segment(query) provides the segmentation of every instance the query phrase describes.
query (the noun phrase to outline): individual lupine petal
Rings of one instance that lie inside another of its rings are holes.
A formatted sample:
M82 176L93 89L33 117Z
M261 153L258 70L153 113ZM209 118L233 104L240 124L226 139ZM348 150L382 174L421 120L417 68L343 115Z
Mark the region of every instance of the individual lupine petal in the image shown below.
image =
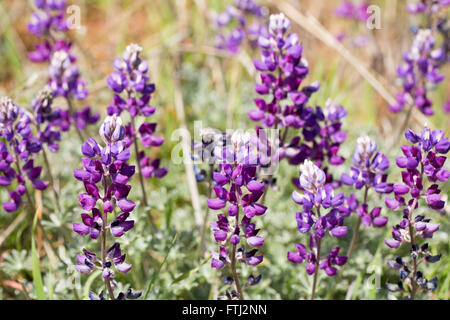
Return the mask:
M345 226L339 226L334 228L330 231L332 235L333 236L337 238L341 238L345 236L347 232L347 227Z
M91 211L95 206L96 204L96 199L88 194L87 193L83 193L78 196L78 198L79 202L82 208L87 211Z
M247 184L247 189L251 192L262 192L265 187L264 183L256 181L257 180L253 180L248 183Z
M443 208L445 204L445 202L441 200L441 195L439 194L432 194L427 196L426 200L428 204L432 209L439 210Z
M222 186L228 183L229 182L228 178L224 175L220 173L216 172L214 172L213 175L213 179L218 185Z
M223 200L218 198L213 198L215 199L208 199L207 202L209 208L215 210L219 210L225 207L226 205L226 201Z
M397 240L393 239L385 239L385 244L391 248L398 248L400 246L401 242Z
M383 227L387 224L388 220L388 218L384 216L378 216L373 219L373 225L376 227Z
M247 243L252 246L255 247L262 246L264 243L264 238L262 237L257 236L254 236L247 238Z
M389 197L386 197L385 199L385 203L388 208L393 210L397 209L400 205L400 203L396 200Z
M227 238L227 232L222 230L219 230L214 232L214 237L216 241L217 242L221 242L226 240Z
M127 199L122 199L117 202L118 207L124 212L127 213L132 211L135 207L136 206L135 203Z
M132 220L125 220L128 218L129 214L130 213L126 212L117 217L111 224L110 227L111 232L114 237L120 237L134 226L134 221Z
M394 193L397 194L402 195L407 194L410 190L410 189L407 185L403 184L397 184L393 186L394 190Z
M306 265L306 271L308 275L311 275L315 273L315 269L316 269L315 265L312 263L310 263Z
M447 181L450 177L450 171L449 171L445 169L441 168L441 170L440 168L436 174L437 179L442 182L443 182Z
M287 256L288 260L294 263L298 264L303 262L304 260L302 256L297 252L288 252Z
M116 263L115 266L118 271L125 274L131 270L132 267L133 266L124 262L120 263Z

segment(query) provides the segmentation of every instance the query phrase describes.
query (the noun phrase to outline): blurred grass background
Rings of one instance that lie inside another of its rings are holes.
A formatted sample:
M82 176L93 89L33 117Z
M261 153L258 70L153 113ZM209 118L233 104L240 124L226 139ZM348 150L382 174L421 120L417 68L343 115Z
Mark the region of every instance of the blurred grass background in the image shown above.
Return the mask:
M87 103L104 115L113 93L106 87L106 78L112 71L112 60L121 53L127 44L134 42L143 47L144 57L148 60L151 78L157 89L152 102L158 109L152 120L158 123L159 134L167 139L162 147L153 149L150 156L160 156L170 172L165 179L148 181L149 198L161 228L156 234L150 234L144 213L138 209L134 216L137 221L135 231L124 237L124 246L134 266L128 276L118 276L119 285L145 290L151 282L150 299L199 299L214 298L223 293L223 287L217 273L211 270L208 263L201 265L195 255L198 240L185 167L170 162L171 151L180 141L171 139L172 133L184 123L192 133L194 120L203 120L203 127L244 129L253 127L246 114L253 106L255 74L251 61L260 54L248 47L235 57L214 49L213 12L223 11L230 0L74 0L68 2L80 6L83 32L69 32L83 77L87 79L90 94ZM351 159L356 138L364 133L372 135L393 163L403 141L397 141L396 133L405 115L394 115L387 110L387 103L339 53L300 26L300 21L292 21L292 31L299 33L311 71L306 84L319 79L322 87L311 102L322 106L329 97L344 105L349 113L343 124L349 136L341 151L347 159ZM57 257L47 257L40 246L45 293L57 299L86 298L88 290L102 286L94 276L78 276L72 271L75 254L85 245L91 246L93 242L72 234L70 223L78 221L80 211L75 197L82 187L72 178L72 170L80 166L79 140L66 137L61 151L52 158L65 212L55 212L49 195L43 194L43 222L45 230L52 238ZM417 18L407 14L404 0L370 1L381 7L382 30L369 30L363 25L337 18L332 12L339 1L311 0L291 1L257 1L268 7L271 13L278 13L280 3L289 2L301 12L313 15L332 36L342 32L367 35L370 44L363 48L347 47L357 60L393 94L401 89L396 85L396 67L413 39L410 26L418 23ZM296 230L295 213L299 208L289 199L293 188L290 178L298 175L298 169L282 165L278 173L279 192L268 193L269 212L259 222L267 239L264 247L265 261L257 271L263 274L262 284L249 289L247 296L257 299L304 299L311 285L302 266L291 265L286 259L286 252L304 239ZM32 64L26 57L38 40L27 32L26 24L32 11L31 1L1 0L0 5L0 95L9 95L20 105L28 107L32 98L46 82L46 65ZM321 277L318 296L324 297L329 287L337 285L333 298L366 299L385 299L387 294L384 288L385 280L396 281L398 275L386 268L386 261L394 255L382 242L386 230L364 229L361 244L347 267L341 283L335 284L333 279ZM1 249L0 294L3 298L25 298L34 294L29 258L28 224L24 223L6 240ZM439 263L427 267L428 271L439 276L439 286L431 298L448 299L450 284L448 208L446 214L429 213L443 225L431 243L444 257ZM428 120L414 111L410 126L420 131L426 119L429 126L450 131L450 119L441 111L450 87L448 80L432 95L436 114ZM206 202L207 185L198 184L202 215ZM0 216L0 230L4 229L14 218L1 211ZM176 98L179 90L183 100L184 115L180 114ZM153 282L152 277L161 265L170 247L167 262ZM379 275L379 287L366 285L373 275ZM333 169L336 175L348 170L350 160L342 166ZM390 217L389 227L400 218L398 214L383 212ZM350 233L339 244L346 249L350 239ZM391 170L390 181L398 179L399 171ZM383 198L373 197L371 204L383 204ZM90 128L90 135L96 135L97 128ZM208 250L216 246L209 240ZM243 273L248 275L251 270L244 267ZM448 182L443 190L449 195ZM171 244L176 233L177 238L172 249ZM355 225L350 218L347 225ZM449 76L448 66L444 73Z

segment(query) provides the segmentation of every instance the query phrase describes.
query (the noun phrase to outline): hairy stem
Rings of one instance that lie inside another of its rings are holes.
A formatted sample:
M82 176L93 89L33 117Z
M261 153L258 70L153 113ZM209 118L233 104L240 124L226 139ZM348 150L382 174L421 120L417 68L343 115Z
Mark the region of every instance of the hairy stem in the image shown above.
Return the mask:
M68 106L70 114L71 120L75 112L71 99L68 97L66 97L66 99ZM74 125L78 136L82 144L83 142L84 144L84 138L81 132L75 123Z
M243 292L236 269L236 257L237 245L233 244L232 254L231 259L231 266L230 264L231 271L236 287L236 289L239 295L239 300L244 300ZM239 227L239 208L236 216L235 229Z
M105 266L106 260L106 241L107 233L106 235L107 217L107 213L103 212L102 213L102 219L101 240L101 250L102 268L106 267ZM109 278L105 278L105 283L110 299L113 300L115 299L113 290L111 284L110 280ZM107 177L105 174L103 177L103 184L105 195L106 195L108 187L107 182Z
M59 196L54 183L54 179L50 168L50 164L48 158L45 148L45 146L42 146L43 157L49 178L53 193L56 206L59 212L61 213L61 207L59 201Z
M315 271L313 281L313 285L311 293L310 300L314 300L316 289L318 275L319 269L320 260L321 246L321 241L320 237L317 241L317 250L316 254ZM318 218L320 218L320 206L317 206L317 210Z
M411 248L415 246L414 232L412 214L417 204L417 198L414 198L414 200L410 208L409 209L408 219L409 221L408 226L409 224L409 232ZM417 271L417 261L416 257L412 257L413 263L413 269L411 281L411 288L410 299L414 301L418 288L415 279Z

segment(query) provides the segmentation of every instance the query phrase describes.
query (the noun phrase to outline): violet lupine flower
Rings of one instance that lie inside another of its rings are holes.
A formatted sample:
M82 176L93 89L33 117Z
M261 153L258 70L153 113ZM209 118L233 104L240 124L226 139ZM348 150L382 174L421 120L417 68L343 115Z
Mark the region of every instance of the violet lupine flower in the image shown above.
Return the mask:
M353 186L357 189L365 188L365 198L363 202L356 211L361 220L362 224L366 226L382 227L386 225L388 218L380 215L381 211L381 207L376 207L370 210L367 204L367 192L373 188L377 193L384 194L390 194L393 190L393 185L387 182L387 171L390 165L387 157L377 149L377 143L365 134L357 139L357 143L355 152L353 156L353 165L351 168L351 175L344 173L341 176L341 182L346 185Z
M241 46L247 41L252 48L256 47L259 36L267 33L267 28L265 24L265 20L269 9L259 5L253 0L234 0L234 5L228 5L225 11L217 15L216 20L216 24L220 31L216 39L216 47L234 54L238 53ZM231 25L236 25L230 30L226 30L226 28Z
M84 100L88 97L88 91L86 87L86 81L81 78L80 72L76 64L76 58L70 51L71 47L71 43L65 39L58 40L54 40L53 32L64 32L68 31L68 22L65 14L66 6L66 1L62 0L35 0L35 4L39 11L32 14L31 22L28 25L29 32L41 38L41 42L35 46L35 51L29 53L29 57L31 61L40 63L45 62L49 62L49 78L48 83L55 98L59 96L64 97L68 102L69 106L68 110L59 109L55 109L55 113L48 124L55 130L58 126L63 131L68 131L73 123L79 132L85 129L87 124L93 124L97 122L99 118L99 114L92 114L90 106L85 106L82 111L73 110L71 99ZM56 146L49 144L50 150L55 151ZM46 137L43 137L43 143L48 143Z
M120 117L113 115L106 118L100 129L100 135L106 145L102 148L94 139L90 138L82 146L81 151L86 158L82 159L83 169L74 170L74 177L83 183L86 192L79 194L78 199L82 209L86 212L81 215L82 223L73 223L73 230L80 235L89 235L92 239L96 239L100 236L106 237L106 230L110 231L113 237L118 238L134 227L134 221L128 219L135 206L133 202L127 199L131 187L128 183L134 174L135 167L127 164L131 154L125 143L125 130ZM113 265L118 272L127 273L132 266L125 262L125 254L122 254L119 243L114 243L107 251L104 260L99 260L96 255L84 249L84 255L77 255L77 270L83 273L88 273L94 269L101 269L103 278L108 279L114 276ZM108 224L108 216L113 214L117 211L121 212Z
M368 2L364 2L356 4L349 1L344 1L338 5L335 9L335 14L339 17L351 20L356 20L362 22L366 22L370 15L367 10L370 5Z
M392 112L398 112L402 110L406 104L417 106L425 116L433 115L434 111L432 107L433 102L429 96L429 92L437 87L444 79L444 74L440 71L450 60L450 29L447 22L447 17L440 17L440 12L444 10L450 3L448 0L431 1L419 0L421 1L409 2L407 6L408 12L412 14L423 14L425 18L426 24L415 28L416 36L409 52L405 52L403 57L404 63L397 68L397 73L402 82L403 88L403 92L396 94L397 103L389 106ZM441 43L440 47L436 47L436 43Z
M236 261L253 266L260 264L263 260L263 256L257 254L258 250L264 243L264 237L259 235L259 230L252 221L254 217L265 214L267 207L258 203L265 190L265 184L257 180L257 165L252 154L252 137L248 134L236 132L231 137L232 145L223 147L223 162L219 164L218 171L213 172L213 179L216 184L213 189L217 197L207 200L208 207L213 210L220 210L224 209L225 213L217 215L217 221L211 224L216 242L220 245L218 252L212 252L211 268L221 269L230 264L232 269L236 272ZM236 288L238 292L238 298L242 299L242 292L239 282L239 278L233 275L233 280L236 284Z
M441 256L432 255L427 243L420 244L420 238L424 239L431 238L435 232L439 230L439 224L431 223L432 219L426 217L424 213L413 213L419 209L424 200L427 209L440 210L446 205L440 194L439 183L447 181L450 177L450 172L442 167L447 157L445 155L450 151L450 142L441 129L432 131L426 127L420 136L411 130L406 130L405 137L413 145L405 145L401 147L404 156L396 159L397 164L402 170L402 177L403 183L394 185L395 198L386 198L386 206L392 210L402 207L403 217L399 224L395 225L392 229L393 238L385 239L385 244L391 248L398 248L401 244L406 242L410 247L411 263L407 263L403 258L399 257L394 261L388 262L389 267L400 270L401 282L397 285L388 284L387 289L392 292L407 292L407 298L414 299L418 290L434 290L436 286L436 278L427 280L418 268L418 264L422 262L437 262Z
M142 144L145 148L162 146L164 139L155 135L157 124L144 121L137 130L135 126L135 117L139 116L148 117L154 114L156 107L148 105L151 99L151 95L155 90L155 85L149 82L148 70L148 66L147 62L141 60L141 56L142 48L135 44L131 44L126 47L121 58L116 58L114 62L114 67L115 71L107 79L108 86L116 93L112 101L107 110L109 115L119 115L126 110L132 118L132 121L126 125L125 132L127 147L137 143L139 137ZM159 158L152 159L146 155L144 151L138 151L136 157L139 162L143 177L148 178L152 177L161 178L165 176L168 171L167 167L161 168ZM119 94L126 93L125 99Z
M435 14L445 9L445 7L450 5L450 1L448 0L426 1L428 0L415 0L413 1L408 1L407 5L407 9L410 14L422 14L426 15Z
M262 60L254 60L255 67L260 73L261 83L255 84L255 89L258 94L269 97L268 99L258 98L254 100L258 109L248 112L250 119L267 127L284 130L280 140L279 160L287 156L291 165L297 165L310 158L325 170L323 163L326 159L330 165L341 165L345 159L338 155L339 147L345 140L347 134L341 130L342 120L346 115L346 110L341 106L336 105L329 99L324 110L319 107L313 108L307 105L312 94L319 90L320 84L316 81L307 86L299 88L309 72L308 63L302 56L303 48L296 33L286 34L290 27L290 21L282 14L270 16L269 32L267 36L260 36L258 43L261 48ZM297 135L289 142L285 141L287 137L286 133L289 128L301 131L301 135Z
M300 177L299 182L304 192L303 196L296 191L293 192L292 197L293 201L303 206L303 211L296 213L296 217L298 229L301 234L309 234L309 252L305 245L300 243L296 245L298 251L288 252L287 257L289 261L298 264L305 262L307 275L311 275L317 273L318 269L322 269L329 276L334 276L337 272L336 266L341 266L346 263L347 257L338 255L340 247L333 248L326 257L321 257L321 243L328 231L330 235L336 238L341 238L345 236L347 232L347 227L343 225L345 215L341 215L339 208L344 205L345 198L343 193L335 195L332 187L326 183L326 173L308 159L300 167ZM320 210L321 208L329 210L326 214Z
M429 88L433 88L443 81L445 76L440 71L442 56L444 53L441 48L435 48L436 40L430 29L421 29L417 34L410 51L404 54L404 64L398 67L397 72L398 76L402 79L403 87L403 92L396 95L397 100L397 104L390 106L390 110L394 112L399 112L411 101L416 107L420 109L422 113L428 116L433 114L432 102L428 95Z
M3 202L3 209L8 212L14 212L18 210L23 201L23 196L26 195L29 201L29 194L26 185L26 181L29 180L34 188L40 190L45 190L49 184L39 178L43 167L38 166L34 166L33 156L41 151L42 146L39 140L33 136L30 118L25 113L23 109L18 106L8 97L0 97L0 136L5 140L0 142L0 186L9 187L16 185L15 189L9 189L10 201Z

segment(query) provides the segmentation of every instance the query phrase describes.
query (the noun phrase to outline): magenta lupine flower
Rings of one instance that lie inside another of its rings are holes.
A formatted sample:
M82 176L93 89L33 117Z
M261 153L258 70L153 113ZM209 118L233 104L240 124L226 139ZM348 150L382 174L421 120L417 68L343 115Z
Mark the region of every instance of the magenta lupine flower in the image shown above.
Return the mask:
M296 191L293 192L292 197L293 201L303 206L303 211L296 213L296 217L298 229L301 234L309 234L309 253L307 247L300 243L296 245L298 251L294 252L288 252L287 256L288 260L296 264L306 262L306 271L308 275L316 274L320 268L329 276L333 276L338 272L335 266L343 266L346 262L348 257L342 256L338 256L339 247L334 248L326 257L322 257L321 247L321 243L327 232L332 236L336 238L341 238L345 236L347 232L347 227L343 225L345 215L341 215L339 208L345 206L344 201L346 200L343 193L335 195L332 187L326 183L326 173L308 159L300 167L300 177L299 182L304 192L303 196ZM321 211L321 209L330 210L326 213Z
M155 91L155 85L149 82L148 67L147 61L141 61L141 56L142 48L135 44L131 44L126 47L121 58L116 58L114 62L114 67L115 71L107 79L108 86L116 93L107 110L109 115L119 115L126 110L133 119L125 128L125 139L128 148L137 143L138 137L145 148L162 146L164 139L155 135L157 124L144 121L137 129L135 126L135 117L139 116L146 117L152 116L157 109L153 106L149 105L152 93ZM138 151L136 157L139 162L142 175L146 178L154 177L161 178L167 174L168 170L166 167L160 169L160 159L156 158L152 159L146 155L145 151ZM125 97L120 96L125 93Z
M366 22L370 15L367 11L367 8L371 5L366 2L358 3L354 3L350 1L344 1L338 5L335 9L335 14L339 17L352 20L356 20L362 22Z
M27 114L8 97L0 97L0 136L5 140L0 142L0 186L11 189L9 191L10 201L3 202L3 209L8 212L14 212L18 210L23 201L23 195L29 196L26 185L27 180L31 182L33 188L40 190L45 190L49 184L39 178L43 167L35 167L34 164L33 156L42 150L42 145L38 138L34 137L31 128L31 121ZM16 184L15 189L10 188Z
M79 194L78 199L81 206L85 212L81 214L82 222L73 224L73 230L80 235L88 235L93 239L97 239L100 235L104 244L107 229L116 238L120 237L134 226L134 221L128 219L135 206L133 202L127 199L131 187L128 183L134 174L135 167L127 164L131 154L125 143L125 130L120 117L113 115L106 118L100 129L100 134L105 144L104 148L100 146L94 139L90 138L83 144L81 149L83 154L87 158L82 158L83 169L74 170L74 177L83 183L86 192ZM113 265L118 272L127 273L132 266L125 262L125 254L122 254L118 243L114 243L105 253L106 248L102 246L102 255L106 258L100 261L95 255L84 249L85 255L77 255L77 270L83 273L88 273L94 269L101 269L103 278L108 279L114 276ZM111 214L116 217L108 224L108 218ZM114 294L110 291L110 296L114 299Z
M260 73L261 82L255 85L256 92L266 98L255 98L255 103L258 108L249 112L250 119L256 122L261 122L262 126L283 130L280 134L279 149L279 159L287 158L292 165L298 165L306 159L312 159L327 172L325 161L332 165L341 165L345 159L338 154L339 148L346 138L346 133L341 130L342 120L347 114L344 108L335 104L330 100L327 101L325 109L318 107L314 108L307 106L311 95L319 89L320 83L316 81L307 86L300 87L309 72L308 63L302 56L303 48L299 41L298 35L294 33L288 34L291 22L282 14L270 16L269 32L267 36L260 36L258 43L261 48L261 60L254 60L255 67ZM286 141L289 128L295 130L295 135L290 141ZM332 182L332 176L328 174L328 182Z
M257 254L258 250L264 243L264 237L260 236L253 219L266 213L267 207L258 203L265 190L265 184L257 179L257 161L253 152L252 137L248 134L236 132L231 136L231 145L223 146L222 155L218 155L223 162L219 164L218 171L213 172L213 179L215 183L214 190L216 197L207 200L208 207L213 210L223 210L223 214L218 214L217 221L211 224L215 240L220 246L218 252L213 252L211 267L221 269L228 265L236 272L236 261L253 266L260 264L263 260L263 256ZM233 276L237 290L242 300L242 293L238 276Z
M403 85L403 92L396 94L397 103L389 106L392 112L399 112L407 105L417 106L424 115L429 116L435 112L432 108L433 103L428 93L434 89L444 80L445 76L440 70L450 61L450 30L448 26L446 17L441 17L440 12L444 10L450 3L448 0L430 1L421 0L407 3L407 8L410 14L422 14L426 22L423 26L415 27L416 36L409 52L405 52L403 56L403 64L397 68L397 73ZM440 47L436 47L437 43L441 43Z
M341 176L341 182L346 185L353 186L357 189L365 188L365 199L356 211L361 220L362 224L366 226L382 227L386 225L388 218L380 215L381 211L381 207L376 207L370 210L367 204L367 192L373 188L377 193L384 194L390 194L393 190L393 185L387 182L387 171L389 167L389 161L386 156L377 149L377 143L365 134L357 139L357 143L355 152L353 156L353 165L351 168L351 175L344 173Z
M426 218L425 213L415 214L414 210L419 210L423 202L426 208L440 210L446 205L440 194L439 183L447 181L450 177L450 172L442 167L447 157L445 155L450 151L450 143L449 138L444 137L444 133L441 129L432 131L427 128L419 135L410 130L406 130L405 137L413 145L405 145L401 147L404 156L396 159L397 165L403 169L402 174L403 183L394 185L395 198L386 198L386 205L391 211L403 207L403 217L399 224L393 226L392 231L393 238L385 239L385 244L391 248L398 248L401 244L407 242L410 248L411 263L407 263L401 257L397 257L396 261L391 261L387 264L392 268L400 270L401 282L397 285L387 284L388 291L395 292L399 291L407 293L407 298L414 299L419 290L434 290L436 286L436 278L427 280L418 269L418 265L423 262L437 262L441 256L432 255L427 243L420 244L420 239L432 238L433 234L439 230L439 224L432 223L432 218Z
M63 131L69 131L71 124L75 125L78 131L84 130L87 124L93 124L97 122L99 118L99 114L92 114L90 106L85 106L82 111L73 110L71 99L84 100L88 97L88 91L86 87L86 81L81 78L80 72L76 64L76 58L70 51L71 47L71 43L65 39L55 40L55 33L63 33L68 31L68 21L65 13L67 2L63 0L35 0L35 4L38 10L32 14L31 22L27 25L29 32L39 37L42 41L35 46L35 51L29 53L29 59L34 62L49 62L49 76L48 83L55 98L59 96L64 97L69 104L68 109L55 109L55 114L50 118L46 118L47 124L52 128L54 133L58 127ZM51 151L56 152L56 145L47 140L55 140L55 137L47 137L41 135L43 142L48 144Z
M259 36L267 33L267 28L265 24L265 20L268 13L268 9L259 5L253 0L234 0L234 5L228 5L225 11L217 15L216 20L216 24L220 32L217 36L216 41L216 47L227 51L233 54L238 53L241 46L247 41L251 47L256 47ZM234 26L229 30L228 26Z
M415 0L413 1L409 0L407 4L407 9L410 14L422 14L426 15L435 14L439 12L440 11L445 9L445 7L450 5L450 1L448 0L426 1L428 0Z

